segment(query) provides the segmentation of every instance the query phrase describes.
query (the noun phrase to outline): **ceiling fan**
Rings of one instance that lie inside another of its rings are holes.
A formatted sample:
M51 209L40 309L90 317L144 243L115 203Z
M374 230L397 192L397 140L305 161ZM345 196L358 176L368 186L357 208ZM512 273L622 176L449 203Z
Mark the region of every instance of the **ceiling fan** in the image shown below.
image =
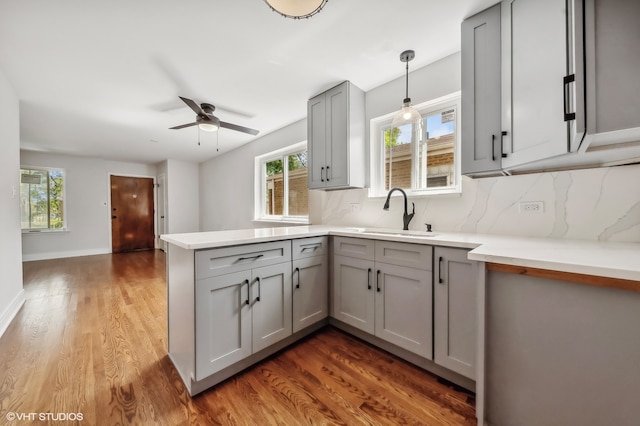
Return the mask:
M221 127L254 135L256 135L260 132L257 130L221 121L213 115L215 109L214 105L207 103L201 103L199 106L195 101L180 96L180 99L196 113L196 121L191 123L181 125L170 128L171 129L180 129L196 125L198 125L201 130L211 132L218 130Z

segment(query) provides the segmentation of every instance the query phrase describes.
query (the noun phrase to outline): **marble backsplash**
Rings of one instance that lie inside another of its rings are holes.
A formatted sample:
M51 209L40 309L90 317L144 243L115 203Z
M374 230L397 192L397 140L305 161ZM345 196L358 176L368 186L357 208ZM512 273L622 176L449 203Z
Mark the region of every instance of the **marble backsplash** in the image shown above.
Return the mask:
M617 241L640 242L640 165L623 166L476 179L463 178L463 190L461 195L450 195L435 197L409 197L409 209L415 203L416 214L410 225L410 229L425 229L424 223L431 223L434 231L465 232L520 236ZM392 199L389 211L382 210L384 198L368 198L368 190L327 191L319 195L322 224L367 227L402 228L402 197ZM543 202L542 212L519 212L520 202Z

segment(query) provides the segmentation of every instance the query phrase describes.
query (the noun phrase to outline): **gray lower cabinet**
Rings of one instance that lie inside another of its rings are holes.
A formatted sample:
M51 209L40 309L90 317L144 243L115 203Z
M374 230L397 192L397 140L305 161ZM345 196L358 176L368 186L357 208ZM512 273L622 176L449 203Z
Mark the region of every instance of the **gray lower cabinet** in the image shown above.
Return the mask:
M291 335L292 327L291 241L276 242L207 250L196 253L195 312L195 380L201 380Z
M333 316L340 321L394 344L428 359L432 359L432 319L431 246L343 237L334 237L333 290Z
M328 273L328 237L319 237L293 240L293 284L293 333L297 332L328 317L328 284L329 280Z
M252 300L250 302L252 309L252 348L253 354L291 335L292 331L292 308L291 263L287 262L259 268L252 270L253 283L251 293Z
M432 296L431 271L381 263L376 263L375 331L376 336L428 359L432 359L432 308L431 304Z
M205 279L197 282L196 287L195 309L196 315L196 370L195 379L200 380L251 355L252 351L252 311L249 299L249 287L251 279L251 271L244 271Z
M468 260L467 256L468 250L442 247L434 247L434 254L435 265L434 270L434 361L438 364L471 379L475 379L476 373L477 307L477 262Z
M333 260L333 317L345 323L371 334L374 334L374 322L375 292L373 288L373 276L374 264L372 260L335 255Z

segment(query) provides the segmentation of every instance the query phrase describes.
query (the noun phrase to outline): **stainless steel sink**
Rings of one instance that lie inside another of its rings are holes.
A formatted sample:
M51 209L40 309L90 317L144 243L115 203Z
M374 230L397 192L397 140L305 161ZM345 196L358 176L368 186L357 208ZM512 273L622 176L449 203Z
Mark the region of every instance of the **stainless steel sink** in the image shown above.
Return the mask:
M394 236L414 237L425 238L431 238L437 236L437 234L433 232L419 231L390 230L386 229L366 228L347 228L347 230L355 232L362 234L371 235Z

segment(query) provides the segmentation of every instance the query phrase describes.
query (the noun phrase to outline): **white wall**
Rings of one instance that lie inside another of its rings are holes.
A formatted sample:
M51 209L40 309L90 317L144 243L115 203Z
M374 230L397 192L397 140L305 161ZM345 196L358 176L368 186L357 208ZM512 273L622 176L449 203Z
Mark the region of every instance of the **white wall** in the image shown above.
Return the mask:
M12 87L0 69L0 140L2 144L2 155L0 155L0 234L2 241L0 245L0 269L2 276L0 280L0 336L2 335L25 300L23 285L22 269L19 191L20 150L19 129L19 101Z
M292 124L227 153L221 155L200 165L200 202L201 230L210 231L278 226L278 223L254 222L254 171L255 157L299 142L306 141L307 136L306 119ZM322 194L311 194L316 191L311 191L309 201L312 221L314 220L313 212L319 213L319 198Z
M129 176L156 177L156 169L154 165L110 161L99 159L21 150L20 155L20 163L24 166L37 166L61 168L65 169L65 219L68 232L22 234L22 252L24 261L107 253L111 253L110 214L110 193L109 174L116 174Z
M165 216L167 221L167 233L179 233L198 232L200 229L199 189L200 185L199 170L198 164L175 160L168 160L158 166L159 173L164 172L166 176L167 196L167 211Z

